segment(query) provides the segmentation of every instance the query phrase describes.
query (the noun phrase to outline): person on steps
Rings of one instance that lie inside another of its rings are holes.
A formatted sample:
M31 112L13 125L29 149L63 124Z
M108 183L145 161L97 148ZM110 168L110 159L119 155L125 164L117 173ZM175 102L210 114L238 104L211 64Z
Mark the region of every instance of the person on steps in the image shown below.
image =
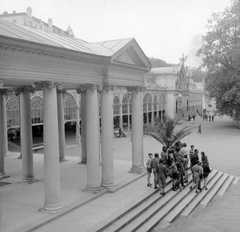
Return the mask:
M147 172L147 186L150 187L153 185L151 184L150 181L152 170L151 165L151 161L153 157L153 155L154 154L150 153L148 154L148 158L146 162Z
M167 175L167 170L166 166L163 162L163 159L161 158L160 157L159 164L157 167L158 180L160 192L160 194L164 196L165 194L166 181Z
M196 193L198 193L198 191L201 191L200 183L201 179L201 175L203 175L203 168L201 166L201 162L200 162L196 164L192 167L192 178L193 176L192 186L190 186L190 189L193 189L195 183L196 187Z
M203 171L204 185L205 190L208 190L207 185L206 187L207 183L207 178L211 170L209 166L209 164L207 156L206 157L205 152L201 152L201 159Z
M160 154L156 153L155 152L154 157L151 161L151 167L153 171L154 179L154 189L158 189L157 185L158 185L157 169L157 167L159 163L159 155Z

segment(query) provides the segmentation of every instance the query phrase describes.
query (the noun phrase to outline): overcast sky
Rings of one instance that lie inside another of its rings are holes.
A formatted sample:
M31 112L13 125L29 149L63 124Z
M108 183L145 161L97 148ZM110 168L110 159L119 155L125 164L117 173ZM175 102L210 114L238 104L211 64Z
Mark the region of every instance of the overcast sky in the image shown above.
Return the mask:
M187 65L192 66L199 65L200 59L195 56L197 49L201 47L201 36L205 34L207 22L212 13L223 11L226 7L230 5L231 0L0 0L1 15L5 11L11 12L15 10L17 12L25 12L29 5L32 9L32 15L46 22L51 17L53 21L53 25L65 30L70 25L76 37L89 42L93 42L134 37L146 55L149 57L159 58L169 63L178 63L182 53L188 56Z

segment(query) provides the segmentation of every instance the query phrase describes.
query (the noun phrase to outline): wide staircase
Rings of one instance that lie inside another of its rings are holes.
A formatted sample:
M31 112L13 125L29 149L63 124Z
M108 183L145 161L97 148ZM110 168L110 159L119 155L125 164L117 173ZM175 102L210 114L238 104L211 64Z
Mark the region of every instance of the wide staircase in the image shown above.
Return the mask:
M228 187L232 184L237 184L239 177L232 176L216 170L211 170L208 179L207 186L208 190L203 189L198 193L194 192L196 187L189 189L192 184L192 178L189 170L189 181L183 189L176 191L172 191L172 181L169 177L167 180L167 186L165 190L166 192L165 196L161 196L157 190L143 194L137 201L119 210L105 220L88 230L88 232L98 232L102 231L107 232L121 231L122 232L129 232L133 231L144 232L152 231L159 223L168 224L172 223L177 217L181 216L188 217L198 205L205 207L213 198L217 194L222 196ZM200 186L203 187L203 181Z

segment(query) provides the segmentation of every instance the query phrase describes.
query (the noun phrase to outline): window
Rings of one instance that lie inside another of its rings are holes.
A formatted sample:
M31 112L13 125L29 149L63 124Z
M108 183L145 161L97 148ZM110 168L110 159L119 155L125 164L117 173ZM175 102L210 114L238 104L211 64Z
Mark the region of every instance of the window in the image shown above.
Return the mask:
M64 99L64 119L67 121L72 121L77 119L77 112L76 103L74 98L71 94L67 93L66 92Z
M6 109L7 119L8 127L19 126L20 126L20 119L19 102L19 98L14 97L14 98L11 99L7 104Z
M120 113L120 101L118 96L115 96L113 99L113 115L119 115Z
M43 99L39 97L34 97L31 101L31 114L32 124L38 124L43 122Z

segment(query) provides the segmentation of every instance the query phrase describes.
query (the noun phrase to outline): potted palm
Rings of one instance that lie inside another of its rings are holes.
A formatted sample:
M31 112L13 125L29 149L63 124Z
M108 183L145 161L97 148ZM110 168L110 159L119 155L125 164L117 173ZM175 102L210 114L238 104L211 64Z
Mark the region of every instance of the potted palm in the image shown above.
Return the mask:
M177 116L173 119L167 116L166 116L163 121L162 123L161 120L157 118L154 119L154 125L145 125L143 129L143 134L151 137L155 139L160 142L163 146L169 147L173 146L183 138L192 133L192 127L190 126L186 126L177 131L176 128L177 123L178 125L179 119Z

